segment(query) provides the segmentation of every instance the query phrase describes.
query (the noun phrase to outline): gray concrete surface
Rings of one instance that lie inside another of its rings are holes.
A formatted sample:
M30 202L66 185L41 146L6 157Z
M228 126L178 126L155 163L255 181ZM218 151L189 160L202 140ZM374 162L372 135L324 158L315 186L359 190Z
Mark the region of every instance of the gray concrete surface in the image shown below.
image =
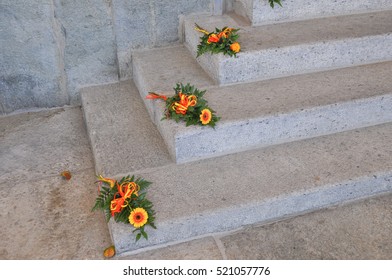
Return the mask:
M66 77L64 69L64 34L54 12L53 1L45 0L20 1L2 0L0 4L0 100L0 114L10 113L15 110L26 108L64 106L68 101L68 96L66 88Z
M101 0L91 0L87 2L74 0L66 0L68 1L56 0L56 13L66 32L65 49L65 66L67 77L68 92L71 104L80 104L79 90L83 85L100 84L117 81L119 76L117 62L116 45L112 14L112 8L111 1Z
M139 172L140 176L148 178L154 183L150 188L150 197L160 218L156 223L159 230L149 229L149 241L141 240L137 243L129 242L132 238L131 229L125 225L110 222L109 227L113 241L120 253L167 242L176 242L180 238L187 239L216 232L230 230L255 223L264 222L321 208L352 200L392 191L392 151L390 145L392 134L391 123L388 124L285 144L236 154L179 165L166 166Z
M200 57L198 61L214 80L221 84L225 84L254 81L311 72L376 62L392 60L389 50L392 40L391 30L392 26L392 11L383 11L381 12L310 20L257 27L240 26L240 42L242 51L234 58L221 54L214 56L207 54ZM185 29L186 43L194 56L201 33L194 30L194 22L202 22L205 29L210 30L214 27L220 28L227 26L238 27L238 24L233 24L233 20L227 17L188 17L185 21ZM380 50L374 53L374 49Z
M357 259L366 260L371 259L382 260L392 260L392 239L390 238L392 231L391 214L392 216L392 194L370 199L313 213L260 227L249 228L241 232L220 238L225 249L225 253L228 259L301 259L305 260L312 259Z
M74 107L0 117L0 157L2 180L0 184L0 220L3 225L0 229L0 259L102 259L102 250L111 244L108 228L101 213L90 211L96 195L95 174L91 152L88 146L88 137L83 125L83 118L80 108ZM115 259L299 259L391 259L391 212L392 199L391 194L309 214L268 225L246 227L237 232L228 232L148 250L131 255L118 255ZM331 170L325 170L325 175L316 172L307 174L309 182L321 180L326 183ZM63 180L58 174L67 167L74 175L70 181ZM9 145L17 147L20 153L14 153ZM288 181L297 171L293 169L287 177ZM338 169L350 168L346 164L335 168ZM164 217L165 213L160 212L156 218ZM368 139L363 142L370 145L373 140ZM363 154L364 162L368 154ZM270 192L275 189L270 184ZM341 142L349 147L350 143ZM316 154L314 160L321 156ZM389 156L384 153L381 158ZM376 134L373 139L380 138ZM20 155L26 149L26 154ZM181 200L187 197L183 194Z
M0 229L0 259L103 259L102 252L111 243L107 225L101 213L91 211L97 193L95 171L93 167L93 160L80 108L65 108L0 117L0 221L2 225ZM71 181L66 181L59 174L65 170L69 170L72 174Z
M181 36L179 28L180 17L190 14L202 13L211 14L213 9L212 0L199 0L195 1L183 0L168 0L160 1L150 0L146 1L134 0L113 0L113 13L114 23L117 45L118 60L121 79L128 79L132 78L132 62L131 51L135 49L163 46L179 41Z
M256 147L287 142L392 121L392 93L391 88L392 62L386 62L315 73L249 83L216 87L207 79L204 71L199 67L195 66L195 62L183 47L150 50L136 53L134 57L135 67L134 71L136 83L143 98L150 90L172 95L174 84L179 81L192 83L200 89L208 91L205 96L211 106L221 118L215 129L198 127L185 127L172 121L161 121L164 110L164 102L159 101L144 100L152 119L157 126L166 143L173 158L179 163L242 151Z
M116 257L123 260L152 259L199 259L256 260L270 259L287 260L392 260L392 241L390 237L392 233L391 212L392 194L372 198L318 211L297 217L260 226L253 226L244 228L236 232L217 234L212 237L216 243L214 244L211 237L200 239L134 254L130 254Z
M116 175L165 165L173 163L171 159L164 142L156 128L151 121L141 99L140 95L132 81L129 81L82 89L81 94L84 114L84 118L87 124L89 138L95 159L95 169L98 173L108 177L115 177Z
M361 13L365 13L373 10L392 9L392 3L388 0L360 0L352 1L320 0L316 1L310 0L282 0L281 2L283 7L277 6L272 10L267 0L235 0L234 3L235 11L239 14L247 17L252 21L253 25L260 25L273 23L277 22L316 18L321 17L328 17L346 14Z

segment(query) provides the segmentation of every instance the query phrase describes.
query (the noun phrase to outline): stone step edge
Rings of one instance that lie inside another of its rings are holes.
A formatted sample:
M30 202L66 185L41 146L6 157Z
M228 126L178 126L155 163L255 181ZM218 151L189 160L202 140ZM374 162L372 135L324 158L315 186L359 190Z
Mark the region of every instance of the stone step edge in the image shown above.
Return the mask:
M369 11L374 12L383 11L392 9L392 3L379 3L377 4L384 4L383 8L375 8L378 1L373 1L371 10L366 4L356 0L355 3L350 3L351 7L343 6L339 5L339 9L328 10L329 6L322 3L315 3L315 1L302 1L303 3L297 3L299 1L283 3L283 7L278 7L271 10L267 1L251 0L252 8L248 7L240 1L237 1L233 8L233 12L249 19L252 23L252 25L257 26L266 25L275 23L290 22L314 19L324 17L322 18L346 15L368 13ZM302 7L300 13L294 14L299 11L298 7ZM307 10L302 8L306 6ZM336 3L334 7L337 8Z
M348 67L358 65L363 65L386 61L392 59L391 55L387 51L374 53L369 53L368 49L380 49L378 45L392 43L392 33L340 38L324 40L317 40L306 43L297 43L290 45L281 46L244 51L235 59L220 54L216 55L204 54L196 59L197 47L200 35L193 27L195 22L192 18L184 21L185 38L184 43L193 56L214 81L221 85L259 81L294 75L311 73ZM223 15L218 23L219 26L238 26L230 16ZM342 59L337 59L334 55L334 51L338 53L348 49L350 55ZM305 60L296 60L299 53L306 53L309 57ZM241 76L237 72L232 69L239 69L238 66L241 67ZM283 59L273 59L278 53ZM312 63L312 59L317 60L318 64ZM247 65L245 70L242 65ZM302 64L298 67L299 62Z
M378 174L372 174L345 181L316 188L311 191L303 192L297 192L284 196L280 196L270 200L243 206L235 206L230 208L220 209L214 213L199 213L189 217L172 221L157 223L158 229L149 231L149 241L139 240L137 243L124 241L134 240L134 236L128 225L115 223L111 220L109 223L109 231L117 251L120 255L137 250L145 250L152 246L157 246L164 245L168 243L177 243L215 233L230 231L255 224L261 224L268 223L290 217L352 201L392 192L392 171ZM224 221L224 225L222 228L222 221Z
M392 111L387 109L392 107L392 93L378 96L309 108L277 114L272 114L257 118L224 122L218 123L215 129L210 128L194 127L177 130L171 130L172 126L179 124L166 123L158 119L154 120L158 129L164 137L170 153L177 163L182 163L240 152L248 150L317 137L385 123L392 121ZM245 135L244 137L223 137L229 135ZM159 106L155 112L163 112L163 106ZM365 107L368 113L365 119L362 113ZM205 142L208 138L207 147L196 144ZM192 155L187 148L190 144L192 148ZM260 134L264 134L264 138L260 138ZM222 145L223 138L226 145ZM251 130L249 126L255 126ZM248 127L244 132L244 127Z

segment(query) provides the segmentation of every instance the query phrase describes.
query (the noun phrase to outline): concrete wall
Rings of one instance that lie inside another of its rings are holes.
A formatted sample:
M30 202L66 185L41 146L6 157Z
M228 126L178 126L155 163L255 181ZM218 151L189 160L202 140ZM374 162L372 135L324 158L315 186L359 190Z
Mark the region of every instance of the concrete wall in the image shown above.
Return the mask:
M15 110L29 108L62 106L66 104L79 104L79 91L82 86L111 82L132 77L131 54L133 49L163 46L178 41L180 37L179 25L180 17L195 13L213 13L215 0L54 0L0 0L0 114L9 113Z
M18 109L37 107L46 107L61 106L69 102L66 86L66 78L64 70L64 34L56 17L52 0L0 0L0 7L0 114L8 113Z
M212 13L214 0L112 0L113 6L113 14L117 47L120 75L121 79L125 79L132 76L131 58L131 50L139 48L147 48L162 46L175 42L179 40L179 25L180 17L188 14L199 13Z

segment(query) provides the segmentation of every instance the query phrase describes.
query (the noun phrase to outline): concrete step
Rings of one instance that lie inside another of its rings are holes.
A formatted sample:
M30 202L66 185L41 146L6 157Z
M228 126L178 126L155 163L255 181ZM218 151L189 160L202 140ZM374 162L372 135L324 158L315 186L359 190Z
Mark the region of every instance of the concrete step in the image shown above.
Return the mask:
M352 200L392 192L392 123L386 124L300 141L178 165L171 161L163 141L150 121L135 87L128 81L115 84L86 88L82 92L83 109L94 156L96 172L113 177L119 177L129 174L141 176L153 182L148 195L153 202L157 215L157 230L148 229L149 241L141 240L135 244L131 228L123 224L109 223L112 240L119 254L140 249L188 240L212 233L237 229L247 225L272 221Z
M267 223L349 201L392 192L392 123L269 147L180 165L174 164L138 172L137 174L153 182L148 195L154 204L157 213L156 220L157 230L147 228L149 239L135 242L131 227L111 221L109 227L114 244L119 254L126 252L185 241L214 233L234 230L248 225Z
M125 82L83 88L81 91L81 96L84 118L94 158L96 172L105 176L112 177L126 173L164 165L171 164L172 160L160 135L151 121L145 109L143 102L137 89L132 81L123 81Z
M134 68L136 83L157 127L164 139L172 156L178 163L222 155L265 146L339 132L392 121L392 79L392 62L386 62L302 75L258 82L218 87L208 80L200 67L194 67L194 61L184 47L179 46L173 48L153 50L135 53L133 58L135 63ZM206 98L211 106L221 118L215 129L204 127L185 127L184 124L166 120L161 121L165 105L160 101L145 100L148 91L162 92L171 95L175 92L172 89L176 82L193 83L201 89L207 89ZM174 70L170 67L176 67L184 71ZM161 79L155 78L162 73Z
M282 0L281 2L283 7L276 5L275 9L271 9L267 0L235 0L233 5L235 13L247 17L255 26L260 25L269 24L277 22L283 22L334 16L351 14L366 13L370 11L376 11L392 9L392 1L388 0L365 0L347 1L325 0Z
M197 60L206 72L219 84L226 84L255 81L312 72L377 62L388 60L392 60L392 54L390 50L392 45L392 10L379 12L293 22L268 25L258 27L240 26L229 15L217 16L188 16L184 22L185 42L195 58L201 33L194 30L195 22L208 30L213 31L216 27L221 28L225 26L242 28L239 32L242 51L238 54L237 58L221 55L202 54Z

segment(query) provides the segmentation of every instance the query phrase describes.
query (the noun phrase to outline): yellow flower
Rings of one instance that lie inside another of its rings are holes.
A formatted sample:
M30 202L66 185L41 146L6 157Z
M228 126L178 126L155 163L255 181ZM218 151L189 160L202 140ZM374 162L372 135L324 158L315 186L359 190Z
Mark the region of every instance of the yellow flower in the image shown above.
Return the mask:
M200 115L200 120L204 126L205 125L207 124L211 121L212 117L212 114L210 110L209 109L206 109L202 110L202 111Z
M240 44L238 42L234 42L234 43L230 45L230 48L233 52L238 53L240 50Z
M133 209L129 216L129 221L135 228L139 228L143 226L147 223L148 218L148 214L145 209L138 207L140 208L137 208Z

